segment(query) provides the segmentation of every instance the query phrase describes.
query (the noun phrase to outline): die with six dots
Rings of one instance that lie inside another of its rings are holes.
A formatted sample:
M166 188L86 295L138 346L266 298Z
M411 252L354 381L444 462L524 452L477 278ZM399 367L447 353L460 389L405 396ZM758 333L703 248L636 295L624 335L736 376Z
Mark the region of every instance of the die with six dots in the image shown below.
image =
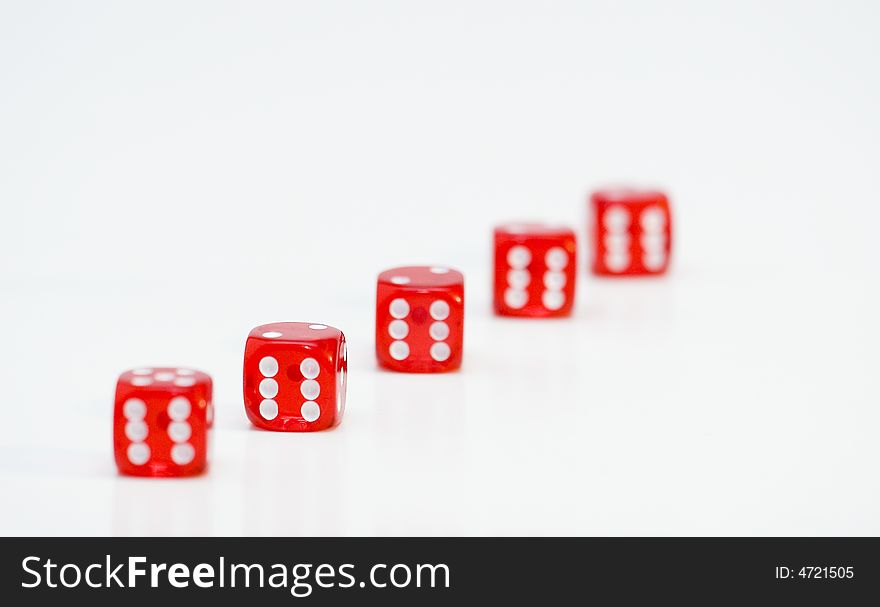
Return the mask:
M536 318L541 317L558 317L570 315L573 307L577 274L576 269L576 240L574 232L565 226L556 226L540 223L501 224L494 231L495 273L494 284L494 309L498 315Z
M258 326L250 332L245 346L243 383L245 410L250 421L258 428L277 431L300 432L324 430L340 423L344 412L347 387L347 348L344 334L338 329L322 324L294 322L281 322Z
M671 217L669 199L660 191L628 189L598 190L591 197L591 218L593 226L593 272L599 275L622 276L663 274L668 268L671 248Z
M452 371L459 368L462 362L464 307L464 278L460 272L443 266L409 266L390 269L380 274L377 281L376 336L376 353L379 364L386 369L403 372L424 373Z
M212 380L207 374L190 369L162 367L134 369L121 374L117 382L114 411L114 455L119 472L127 475L157 477L190 476L203 472L207 465L207 447L209 430L213 422Z

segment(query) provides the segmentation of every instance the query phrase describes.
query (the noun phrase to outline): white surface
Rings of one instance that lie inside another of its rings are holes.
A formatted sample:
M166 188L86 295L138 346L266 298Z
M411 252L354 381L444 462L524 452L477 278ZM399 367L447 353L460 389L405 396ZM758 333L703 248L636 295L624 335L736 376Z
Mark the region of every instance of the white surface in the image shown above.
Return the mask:
M0 6L0 314L4 347L0 351L0 534L880 534L878 261L880 124L880 9L871 2L337 3L27 3ZM658 184L673 195L675 267L663 280L598 281L580 270L577 312L571 321L535 322L496 319L489 314L490 230L496 221L536 218L582 226L587 190L610 180ZM253 325L280 320L314 321L341 327L350 339L350 387L344 423L334 432L274 435L249 428L239 393L244 338ZM217 420L211 470L206 477L180 482L117 477L111 455L111 402L116 374L129 367L168 364L207 369L216 380ZM385 267L420 262L453 265L467 274L466 356L460 374L412 376L379 372L372 357L374 280Z

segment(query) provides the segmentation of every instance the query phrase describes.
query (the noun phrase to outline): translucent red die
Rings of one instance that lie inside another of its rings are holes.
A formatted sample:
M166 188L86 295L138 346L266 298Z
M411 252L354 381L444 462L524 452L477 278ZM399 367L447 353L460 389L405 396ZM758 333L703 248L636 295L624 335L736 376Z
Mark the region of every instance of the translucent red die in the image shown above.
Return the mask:
M651 275L664 273L668 268L671 249L671 220L670 205L667 197L663 192L648 190L616 189L596 191L591 198L591 215L593 226L593 272L600 275Z
M561 317L571 314L574 302L576 279L576 240L574 232L570 228L539 223L519 223L499 225L494 232L494 309L498 315L525 317Z
M133 369L122 373L117 381L114 411L114 455L119 472L128 475L154 477L171 477L197 475L207 468L208 432L213 422L212 380L207 374L190 369L165 367Z
M381 366L394 371L420 373L445 372L458 369L462 363L464 308L464 277L460 272L443 266L408 266L386 270L379 275L377 284L376 335L376 352L378 361Z
M338 329L319 323L281 322L255 327L246 340L243 371L243 388L246 415L256 427L267 430L293 432L319 431L333 427L340 423L344 413L347 383L347 348L344 334Z

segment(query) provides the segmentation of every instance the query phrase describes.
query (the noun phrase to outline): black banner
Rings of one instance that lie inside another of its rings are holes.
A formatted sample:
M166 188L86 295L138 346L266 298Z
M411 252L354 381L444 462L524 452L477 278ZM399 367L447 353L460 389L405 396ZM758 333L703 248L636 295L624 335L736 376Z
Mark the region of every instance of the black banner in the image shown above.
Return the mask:
M116 538L17 538L0 540L1 594L6 605L61 604L61 600L83 600L89 605L191 605L205 601L252 601L259 605L327 605L357 603L392 605L448 605L456 601L488 600L494 603L581 604L714 604L736 602L743 604L864 604L880 600L880 542L876 539L735 538L721 539L451 538L349 539L337 538Z

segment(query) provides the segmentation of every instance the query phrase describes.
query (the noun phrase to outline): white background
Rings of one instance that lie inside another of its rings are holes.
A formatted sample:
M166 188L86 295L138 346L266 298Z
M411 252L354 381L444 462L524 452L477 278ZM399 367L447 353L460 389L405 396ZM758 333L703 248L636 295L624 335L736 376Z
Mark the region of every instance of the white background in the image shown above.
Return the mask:
M771 534L880 534L880 419L878 238L880 234L880 9L876 2L442 2L5 2L0 5L0 382L0 534ZM585 201L590 189L610 182L654 185L668 189L675 213L674 267L667 277L654 280L598 280L581 271L576 315L565 321L500 320L490 314L491 225L502 220L538 218L577 225L585 258ZM350 388L346 418L335 431L276 435L249 428L239 389L244 339L252 326L281 319L328 323L345 330L350 342ZM111 453L112 396L118 372L137 365L193 365L214 375L218 410L211 470L201 479L159 481L118 478ZM408 263L450 264L467 274L466 355L460 374L415 377L378 371L373 356L374 280L380 269Z

